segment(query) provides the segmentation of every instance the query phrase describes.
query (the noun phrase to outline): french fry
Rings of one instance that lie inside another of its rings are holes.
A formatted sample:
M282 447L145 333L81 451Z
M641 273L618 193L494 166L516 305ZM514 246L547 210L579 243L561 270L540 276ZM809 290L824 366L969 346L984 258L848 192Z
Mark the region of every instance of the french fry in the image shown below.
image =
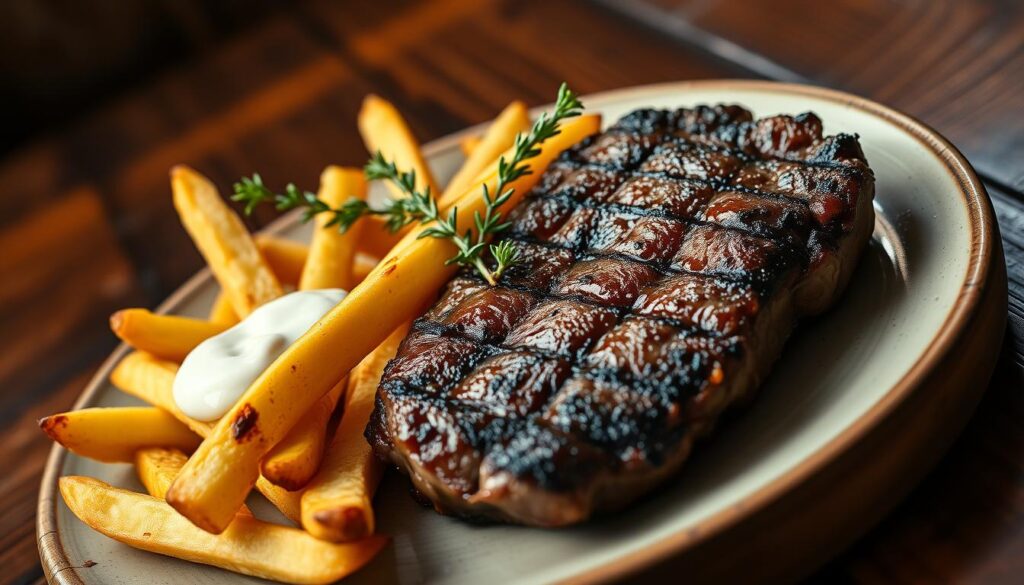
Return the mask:
M305 244L283 238L263 234L255 235L256 245L273 272L282 283L297 286L300 280L309 252L309 247Z
M438 205L443 210L449 208L454 201L472 186L480 183L480 175L496 164L498 156L513 145L517 133L529 129L530 123L528 111L523 103L516 101L509 105L495 120L488 129L484 137L468 137L462 142L464 153L467 144L472 143L473 147L482 146L474 154L466 153L468 159L449 183L443 194L438 197ZM384 257L411 228L406 228L397 233L389 232L383 219L378 217L370 217L366 223L366 227L360 242L360 250L379 258ZM396 166L402 170L413 167L403 167L400 161L396 161Z
M482 207L480 192L485 184L491 192L495 188L498 175L498 164L496 160L492 167L484 172L459 199L452 203L451 208L456 208L460 211L458 224L462 226L472 222L472 218L463 220L463 210L470 206ZM599 115L584 115L563 125L562 132L553 139L563 136L559 143L566 138L563 134L570 133L569 137L577 141L596 131L590 132L593 127L600 128L601 119ZM403 236L381 260L377 267L386 266L407 247L420 239L421 229L415 229L405 232ZM532 180L527 182L528 187L522 191L514 185L515 192L510 203L503 206L506 210L510 209L518 202L537 180L537 176ZM546 160L543 167L534 167L537 162L536 158L530 160L531 174L539 176L553 159ZM511 149L506 153L511 155Z
M362 219L365 223L362 235L359 242L358 250L367 255L378 258L384 257L403 236L408 228L392 233L386 225L386 220L377 216L372 216Z
M255 239L259 248L267 260L275 274L282 283L297 285L309 253L309 247L301 243L269 235L257 235ZM362 251L356 251L353 261L353 278L355 283L361 282L365 277L379 262L379 257ZM381 255L386 254L397 240L397 236L392 236ZM367 230L363 230L358 243L361 249L367 238ZM375 219L367 216L363 221Z
M171 177L174 204L184 226L207 262L222 288L228 295L237 315L244 317L256 307L281 295L281 286L257 249L248 231L237 214L226 205L211 182L192 169L180 165L172 168Z
M309 251L309 247L302 243L266 234L258 234L254 238L258 249L280 283L294 286L298 285ZM233 325L239 321L225 293L220 291L208 318L210 321Z
M275 507L287 518L297 524L301 522L301 494L297 492L291 492L279 486L273 484L261 476L257 480L255 484L256 489ZM237 512L241 512L245 505L243 504Z
M423 157L418 143L401 114L390 102L371 94L365 98L358 116L358 127L368 151L372 154L378 151L382 152L387 159L393 161L401 170L414 170L416 174L416 189L419 191L429 187L432 193L439 193L438 185ZM388 184L395 198L403 198L407 195L395 186Z
M482 140L481 136L471 135L460 140L459 144L461 152L465 157L469 157L480 144Z
M310 409L291 432L266 455L261 464L262 475L276 485L295 491L306 485L319 468L326 444L327 424L347 382L342 381ZM355 244L362 222L353 225L344 234L326 224L327 219L321 216L318 220L301 276L299 288L305 290L331 288L352 289L352 272ZM338 207L351 196L365 198L366 186L362 171L331 166L322 173L319 198L332 207Z
M151 447L169 447L191 451L200 444L199 437L174 417L162 409L149 407L118 407L114 408L89 408L53 415L39 421L41 429L54 440L78 455L105 462L131 462L139 449Z
M347 386L347 380L342 380L326 395L319 400L302 418L292 431L268 453L261 463L262 476L274 484L294 492L306 486L320 468L327 441L327 426L337 402Z
M504 152L513 146L517 135L530 129L531 122L526 104L515 100L504 109L488 128L479 143L447 185L437 202L440 209L446 209L469 189L480 175L495 163Z
M208 437L214 427L214 423L198 421L187 416L178 408L173 398L173 381L178 368L177 364L161 360L141 352L133 352L124 357L111 374L111 382L119 389L169 413L201 437ZM301 493L287 491L260 476L256 483L256 488L289 519L297 523L301 521L300 500Z
M325 409L333 411L334 401L328 407L324 405L311 409L309 417L290 434L287 441L282 441L281 454L276 446L268 456L268 468L274 475L261 481L282 486L289 490L298 489L310 479L318 467L320 456L304 450L305 446L315 447L318 443L322 454L326 427L318 430L314 427L322 419L325 426L327 419L322 414ZM308 263L309 247L300 243L270 236L256 236L256 245L270 271L282 282L288 284L298 284ZM320 194L339 199L338 205L347 198L347 186L338 184L338 171L325 172L325 183L330 192ZM275 495L276 490L268 490L267 497L286 504L293 512L297 507L294 498ZM322 287L316 281L326 282L329 277L330 267L308 277L314 289ZM324 245L326 253L318 261L318 266L331 261L331 243ZM318 229L316 233L325 232L329 240L333 239L334 231L327 229ZM342 259L350 275L352 261ZM193 421L203 426L208 434L211 424ZM345 251L334 245L333 250L344 255ZM160 357L175 357L179 361L183 358L165 354ZM358 195L360 187L356 186L353 194ZM169 408L174 402L169 399L170 404L162 405ZM360 172L357 179L362 182L362 176ZM330 286L341 286L340 281ZM345 181L353 181L348 176ZM352 246L345 244L342 248ZM296 515L285 513L292 517Z
M188 458L186 454L178 449L168 448L146 448L136 452L134 461L139 479L151 496L162 499L165 495L167 490L184 465ZM251 516L251 511L244 504L238 513Z
M354 285L352 273L355 245L363 228L363 222L355 222L345 233L341 233L337 228L326 225L330 218L327 214L322 214L317 218L307 258L299 283L299 288L303 290L330 288L342 288L348 290ZM367 186L362 170L358 169L330 166L322 173L319 197L322 201L333 208L339 207L347 200L351 198L365 199Z
M229 326L204 320L178 316L155 314L146 309L134 308L117 311L110 318L110 326L115 335L133 348L147 352L161 358L179 362L201 342L226 330Z
M139 478L149 494L155 497L163 497L171 483L187 460L187 455L182 451L171 448L148 448L136 451L134 461Z
M408 324L395 331L351 372L343 417L335 436L324 457L320 470L304 491L301 502L303 527L315 537L334 542L357 540L374 533L375 526L372 499L383 470L383 465L376 457L362 435L374 406L377 387L386 365L395 354L408 329Z
M188 461L167 495L167 502L199 527L217 534L226 528L259 475L260 459L296 424L302 415L397 327L417 316L458 267L444 264L457 250L449 240L429 237L418 239L413 231L411 242L376 268L335 307L270 365L242 396ZM530 162L533 172L522 176L507 186L515 190L505 209L513 207L530 189L559 152L600 129L600 116L582 116L562 124L561 133L544 142ZM458 201L458 224L467 228L474 225L474 214L483 212L484 202L478 193L468 193Z
M230 300L225 292L219 292L209 313L208 318L209 322L218 323L229 327L238 323L239 319L232 306Z
M372 559L388 543L384 537L372 537L355 543L335 544L319 540L298 529L264 522L249 516L238 516L222 535L212 535L193 526L163 501L152 496L115 488L92 478L77 476L66 476L59 479L59 487L66 505L81 521L98 532L132 547L189 561L215 566L248 575L292 583L313 584L331 583L355 572Z
M356 253L353 264L353 278L354 284L359 284L376 266L380 261L376 258L363 253Z
M178 369L178 364L157 358L143 352L132 352L125 356L115 367L110 376L111 383L120 390L169 413L199 436L204 437L212 431L214 423L192 419L178 408L173 396L173 382Z

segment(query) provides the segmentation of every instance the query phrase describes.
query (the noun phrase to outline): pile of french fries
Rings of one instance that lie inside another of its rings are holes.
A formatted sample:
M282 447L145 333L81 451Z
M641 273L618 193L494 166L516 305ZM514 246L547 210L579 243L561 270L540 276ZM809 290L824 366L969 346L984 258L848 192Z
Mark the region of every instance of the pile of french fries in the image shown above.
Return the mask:
M85 477L61 477L60 490L69 509L90 527L129 546L254 576L294 583L329 583L355 572L386 546L386 538L376 535L372 499L383 470L363 436L382 371L414 319L456 269L444 263L454 253L450 242L433 238L416 239L421 227L411 226L394 235L372 216L360 220L344 233L319 223L309 245L265 236L253 237L207 178L181 165L170 172L174 204L182 222L222 289L206 320L158 314L139 308L120 310L109 319L113 332L134 350L115 367L110 379L117 388L151 405L143 407L91 408L49 416L39 423L48 436L79 455L104 462L132 462L149 495L131 492ZM259 306L293 289L345 288L351 293L279 357L249 388L231 411L218 421L202 422L190 418L175 405L171 387L181 360L202 341L226 330ZM483 134L464 141L465 163L443 190L439 190L415 139L396 108L381 98L369 96L359 114L358 127L370 153L380 151L402 168L415 170L421 187L431 187L442 210L457 209L460 225L471 226L473 214L481 209L480 187L495 185L498 158L512 148L517 134L529 130L528 109L518 101L508 106ZM598 116L581 116L563 125L561 133L545 142L530 165L533 172L515 180L511 206L526 193L559 152L600 128ZM322 174L318 197L335 207L351 197L365 198L368 190L361 169L330 166ZM295 525L279 525L255 518L244 503L253 486ZM240 438L235 424L242 416L253 422Z

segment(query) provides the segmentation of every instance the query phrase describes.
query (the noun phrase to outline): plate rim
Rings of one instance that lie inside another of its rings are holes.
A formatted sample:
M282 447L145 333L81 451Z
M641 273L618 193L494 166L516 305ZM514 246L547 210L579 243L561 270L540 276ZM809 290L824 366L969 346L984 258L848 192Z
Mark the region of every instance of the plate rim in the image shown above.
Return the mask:
M671 534L642 550L595 566L569 578L568 583L609 582L633 572L642 570L722 533L745 517L752 516L807 480L864 438L915 392L930 372L934 371L979 311L984 289L989 280L998 234L989 196L973 167L953 144L936 130L914 117L896 109L848 92L806 84L756 80L726 79L676 82L649 85L598 93L591 97L618 99L631 94L660 93L674 89L715 89L736 88L808 96L843 105L881 119L912 137L945 168L956 184L969 221L970 247L967 267L957 295L957 301L947 314L944 323L912 366L879 400L854 422L795 466L732 505L712 514L688 529Z
M604 91L582 96L585 102L612 102L675 91L740 89L815 98L845 106L878 118L913 138L944 167L957 187L970 224L970 248L968 262L956 302L947 314L943 324L908 371L881 398L849 426L790 469L733 504L708 516L693 526L660 539L644 549L602 562L566 579L570 582L608 582L650 567L719 534L761 510L806 481L869 434L918 389L920 384L939 364L978 313L983 291L991 276L998 232L987 191L970 164L958 149L936 130L906 113L852 93L811 85L748 79L713 79L657 83ZM42 476L37 507L37 542L44 573L49 583L84 584L65 552L57 528L57 481L68 451L56 443L51 449ZM105 383L114 367L130 349L122 342L100 366L72 407L77 410L91 401ZM205 266L157 306L156 313L168 313L214 279ZM455 146L463 136L481 131L486 122L446 135L423 146L426 159ZM259 233L276 234L295 226L300 218L294 211L273 221ZM533 112L542 111L547 107L533 108Z

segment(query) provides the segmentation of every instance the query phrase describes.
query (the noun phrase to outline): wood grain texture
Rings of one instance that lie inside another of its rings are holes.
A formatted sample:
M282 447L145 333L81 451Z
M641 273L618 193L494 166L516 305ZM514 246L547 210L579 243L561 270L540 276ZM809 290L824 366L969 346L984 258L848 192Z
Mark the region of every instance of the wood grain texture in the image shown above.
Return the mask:
M159 0L138 0L121 6L100 0L81 0L71 3L60 0L8 0L0 9L0 99L5 107L0 108L0 153L43 130L57 128L94 107L110 95L144 82L155 68L197 56L209 50L227 35L238 33L284 6L269 0L221 0L215 3L193 0L166 2Z
M704 44L710 50L751 67L763 75L799 82L812 82L863 95L912 114L946 135L968 156L980 173L1018 190L1024 190L1024 117L1009 113L1024 111L1024 4L1011 0L859 0L766 2L759 0L606 0L608 6L621 9L666 32Z
M1008 330L1006 349L1006 357L1016 365L1024 367L1024 198L1019 194L1009 192L991 184L988 188L1000 228L1007 263L1009 296Z
M35 418L67 408L115 342L105 323L110 311L127 305L154 306L202 265L172 210L166 170L174 163L188 162L226 188L240 176L258 170L272 186L292 181L311 190L327 163L358 164L366 157L353 123L363 94L373 91L395 101L423 142L487 119L515 97L534 105L548 101L563 78L582 92L679 79L797 74L909 109L947 134L1004 190L989 184L1003 233L1010 283L1010 330L1000 369L968 431L927 479L889 519L811 580L877 582L1009 580L1024 571L1021 451L1024 447L1019 369L1024 362L1024 209L1021 196L1022 140L1020 53L1012 44L1022 22L1013 6L999 16L995 0L973 0L956 5L888 2L884 0L813 3L802 0L766 11L753 0L658 3L674 11L684 4L698 34L681 40L582 0L435 0L417 3L392 0L341 4L324 0L296 3L268 18L225 29L216 42L198 43L187 59L175 61L0 160L0 416L3 421L0 460L25 462L0 479L0 559L11 582L30 583L42 579L33 536L35 497L49 442L35 426ZM746 54L715 53L722 38L747 39ZM933 36L942 43L919 61L914 46ZM275 215L265 210L250 220L253 228L265 225ZM739 23L731 15L730 4L751 15ZM911 39L885 42L905 29L915 31ZM953 19L956 32L947 35L942 22Z

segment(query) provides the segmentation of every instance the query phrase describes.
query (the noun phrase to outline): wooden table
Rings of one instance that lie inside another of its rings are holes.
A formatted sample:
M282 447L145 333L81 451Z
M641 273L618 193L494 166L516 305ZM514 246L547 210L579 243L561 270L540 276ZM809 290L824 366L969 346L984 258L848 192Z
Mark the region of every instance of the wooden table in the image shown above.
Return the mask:
M757 77L811 82L859 93L907 111L942 131L965 152L986 182L1000 220L1010 277L1010 324L1003 358L975 418L947 456L902 506L846 552L811 577L811 582L1019 582L1024 574L1024 402L1021 379L1024 346L1024 8L1011 0L931 1L860 0L769 2L757 0L648 0L589 2L582 0L435 0L418 4L379 0L350 6L318 0L267 10L187 59L175 63L11 152L0 163L0 302L0 458L8 467L0 478L0 559L4 581L30 583L43 580L33 535L38 480L50 443L34 424L43 415L68 408L115 341L105 322L111 311L124 306L154 306L203 264L172 212L166 170L177 162L191 163L225 187L244 174L259 171L269 183L312 186L327 163L358 164L367 157L354 130L354 116L363 94L377 92L396 102L424 141L485 120L517 96L533 104L548 102L561 79L583 93L652 82L714 77ZM218 30L183 17L181 28L207 37ZM266 224L274 215L268 211L252 219L253 229Z

